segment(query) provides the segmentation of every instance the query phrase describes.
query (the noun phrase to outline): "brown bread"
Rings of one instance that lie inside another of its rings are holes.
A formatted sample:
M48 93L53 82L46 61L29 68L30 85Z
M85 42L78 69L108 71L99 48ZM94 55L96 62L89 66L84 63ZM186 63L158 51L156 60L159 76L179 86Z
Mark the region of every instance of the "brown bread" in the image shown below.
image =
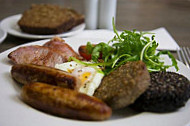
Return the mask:
M61 7L57 5L45 4L33 4L30 9L25 11L22 16L21 18L18 22L18 24L23 32L24 32L32 34L39 34L43 35L50 34L54 34L61 33L67 31L71 29L75 26L84 22L84 16L80 14L75 11L70 11L70 9L64 8Z

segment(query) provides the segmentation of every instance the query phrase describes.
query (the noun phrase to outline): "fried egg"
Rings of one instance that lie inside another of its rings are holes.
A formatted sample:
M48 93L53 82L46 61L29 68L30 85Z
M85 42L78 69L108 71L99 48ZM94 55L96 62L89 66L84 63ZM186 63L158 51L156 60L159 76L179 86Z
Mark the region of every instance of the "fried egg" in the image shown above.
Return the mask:
M56 64L55 67L56 68L70 73L78 79L78 81L80 84L79 92L84 93L91 96L95 93L94 92L99 86L103 77L104 77L104 75L100 68L96 67L92 67L86 66L79 64L74 61L70 61L72 62L68 62L61 64Z

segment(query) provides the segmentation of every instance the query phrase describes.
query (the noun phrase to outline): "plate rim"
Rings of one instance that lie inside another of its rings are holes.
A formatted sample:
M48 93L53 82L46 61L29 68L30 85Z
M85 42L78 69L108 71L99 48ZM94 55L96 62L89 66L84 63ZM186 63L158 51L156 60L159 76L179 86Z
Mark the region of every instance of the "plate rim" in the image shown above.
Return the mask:
M3 34L1 38L0 36L0 43L1 43L5 40L7 36L7 32L0 27L0 31L1 30Z
M14 29L11 29L10 24L7 23L7 21L9 21L13 19L16 19L15 23L16 23L17 27L19 27L16 22L19 20L19 19L16 18L21 18L22 14L15 14L17 15L12 15L7 17L2 20L1 19L0 25L1 29L2 29L8 33L8 34L18 37L30 39L43 39L52 38L53 36L64 37L68 37L76 34L84 30L86 26L86 24L84 23L78 25L74 27L70 30L69 31L58 34L46 35L38 35L26 33L18 31ZM3 25L9 26L9 29L5 29L7 28ZM14 30L15 32L10 31L10 30Z
M41 43L43 43L49 40L50 39L47 39L43 40L35 41L27 43L20 45L17 46L7 50L3 52L2 52L0 57L4 57L6 56L3 56L9 53L13 50L17 48L22 46L33 45ZM88 122L84 121L84 125L88 125L92 123L93 126L97 126L102 124L105 125L103 124L107 125L111 125L113 122L115 125L114 121L118 123L119 122L124 122L125 118L120 119L122 120L118 119L120 120L116 119L118 120L111 120L100 122L95 123L87 121ZM71 125L72 123L71 124L68 122L72 121L71 122L75 123L72 125L76 125L78 121L79 120L75 121L77 120L68 120L64 118L60 118L63 119L63 123L65 121L67 125L67 121L69 126L69 124ZM66 39L66 43L67 41L67 39L69 40L70 39L76 39L74 40L78 39L76 40L80 39L78 38L63 38ZM183 126L189 126L190 122L190 121L189 119L188 123L187 123ZM59 124L59 122L57 118L53 120L53 123L56 119L58 122ZM82 124L80 120L79 125ZM0 118L0 122L1 124L1 120ZM84 40L86 39L84 38L83 38ZM123 123L120 124L123 125ZM3 53L4 55L2 55ZM119 126L119 124L117 125ZM10 64L9 65L10 67Z

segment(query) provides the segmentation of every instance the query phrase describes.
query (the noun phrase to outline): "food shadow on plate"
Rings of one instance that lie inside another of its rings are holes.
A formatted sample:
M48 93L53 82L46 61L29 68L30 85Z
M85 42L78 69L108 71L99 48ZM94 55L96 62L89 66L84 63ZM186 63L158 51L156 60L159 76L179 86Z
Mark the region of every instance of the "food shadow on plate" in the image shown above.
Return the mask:
M22 84L17 83L12 77L10 72L5 72L7 73L4 73L3 77L4 75L7 79L7 83L11 85L14 89L16 92L20 93L22 86Z
M10 95L9 98L14 102L18 104L25 105L26 105L21 98L19 94L15 95Z
M0 62L2 65L11 66L15 64L10 60L9 61L8 57L4 57L0 59ZM9 54L4 54L7 56Z
M3 73L3 78L6 78L6 86L8 84L10 85L6 87L8 87L13 88L9 90L15 90L11 92L11 95L10 93L8 94L11 100L12 100L17 103L22 104L23 104L23 101L21 100L20 93L22 85L18 83L13 80L10 73L9 72Z
M6 60L5 63L6 64L13 66L15 64L10 60Z
M128 107L125 107L125 108L117 110L113 110L112 115L110 119L111 120L115 120L125 118L131 117L139 114L141 112L138 112Z

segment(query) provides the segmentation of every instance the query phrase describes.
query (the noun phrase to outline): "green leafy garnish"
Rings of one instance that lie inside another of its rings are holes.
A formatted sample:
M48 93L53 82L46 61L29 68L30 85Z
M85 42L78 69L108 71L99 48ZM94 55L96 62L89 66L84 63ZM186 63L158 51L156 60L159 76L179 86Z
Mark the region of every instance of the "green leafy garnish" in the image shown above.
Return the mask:
M91 55L93 63L85 63L85 65L92 66L100 66L103 70L103 71L106 75L108 74L123 64L124 64L129 61L139 61L139 60L143 61L146 65L149 72L156 71L166 71L166 69L173 66L178 70L178 68L176 60L172 54L168 51L161 51L156 54L156 48L158 47L158 43L154 40L154 36L153 34L151 38L144 36L147 34L151 34L153 33L145 32L136 32L136 30L130 31L126 30L124 31L119 35L115 27L114 20L113 18L113 30L116 35L115 35L113 39L106 43L102 42L94 46L89 42L88 41L86 49ZM163 61L161 61L160 55L167 55L171 59L172 63L171 65L165 65ZM76 61L77 59L73 58L72 59ZM100 61L100 57L101 55L101 59Z

